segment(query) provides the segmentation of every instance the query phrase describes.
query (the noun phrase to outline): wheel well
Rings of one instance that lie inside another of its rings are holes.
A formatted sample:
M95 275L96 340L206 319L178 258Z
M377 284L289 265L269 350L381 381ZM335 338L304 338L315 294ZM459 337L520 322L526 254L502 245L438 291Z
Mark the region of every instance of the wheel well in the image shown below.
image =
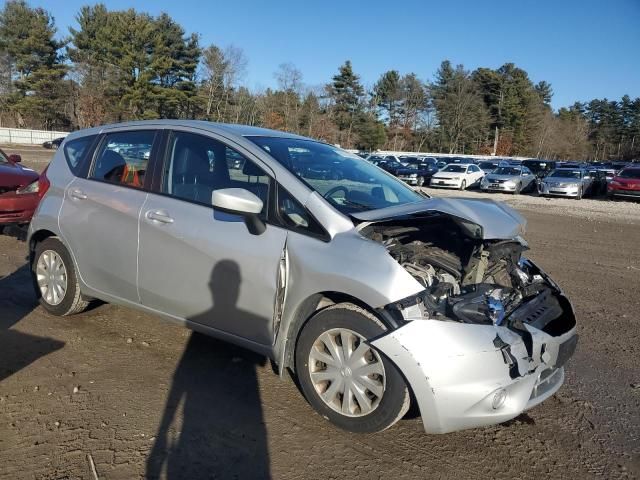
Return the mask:
M39 230L32 235L30 239L29 246L29 251L30 261L32 261L36 246L39 243L50 237L55 237L56 234L48 230Z
M372 309L369 305L357 298L341 292L327 291L313 295L305 300L298 309L288 327L286 341L284 346L285 350L283 357L283 364L279 366L281 375L287 368L295 372L295 348L299 335L307 321L319 311L331 305L341 303L351 303L360 307L370 312L378 318L388 329L393 330L399 326L396 320L389 311L383 308L379 309Z

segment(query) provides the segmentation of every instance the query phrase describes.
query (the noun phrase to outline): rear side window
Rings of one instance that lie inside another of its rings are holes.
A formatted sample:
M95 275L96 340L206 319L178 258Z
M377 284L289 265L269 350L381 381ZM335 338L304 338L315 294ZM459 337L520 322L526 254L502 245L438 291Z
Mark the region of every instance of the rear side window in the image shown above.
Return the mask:
M155 135L155 131L129 131L107 134L96 156L95 165L90 178L107 182L125 185L130 187L139 188L143 187L148 164Z
M64 155L70 169L75 176L81 176L85 162L86 164L86 155L95 138L95 134L91 136L87 136L66 142L64 148Z

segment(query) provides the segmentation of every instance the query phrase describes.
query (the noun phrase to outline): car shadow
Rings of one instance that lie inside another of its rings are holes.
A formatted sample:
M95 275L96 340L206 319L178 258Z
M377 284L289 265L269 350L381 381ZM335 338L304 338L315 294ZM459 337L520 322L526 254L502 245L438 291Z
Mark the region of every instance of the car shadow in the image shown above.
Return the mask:
M266 358L236 346L194 332L189 339L174 374L154 445L147 459L146 478L153 479L161 477L169 480L187 478L271 479L266 431L263 416L256 368L266 365ZM210 286L213 299L213 307L189 320L204 324L221 315L233 315L233 308L244 317L247 313L238 311L236 303L241 282L240 272L237 263L223 259L212 271Z
M25 264L13 273L0 278L0 382L9 376L26 367L38 359L63 347L64 342L46 337L41 337L17 331L11 328L33 311L37 303L30 276L29 267Z

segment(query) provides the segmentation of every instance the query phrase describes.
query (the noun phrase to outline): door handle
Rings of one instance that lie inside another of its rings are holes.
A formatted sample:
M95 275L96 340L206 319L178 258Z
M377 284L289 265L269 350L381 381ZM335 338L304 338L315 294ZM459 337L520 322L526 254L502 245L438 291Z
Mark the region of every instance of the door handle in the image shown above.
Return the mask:
M170 224L174 222L174 219L168 215L166 211L160 210L151 210L146 212L145 217L149 220L156 222L167 224Z
M70 191L70 195L71 197L76 199L81 200L87 199L87 195L81 190L79 189L73 189Z

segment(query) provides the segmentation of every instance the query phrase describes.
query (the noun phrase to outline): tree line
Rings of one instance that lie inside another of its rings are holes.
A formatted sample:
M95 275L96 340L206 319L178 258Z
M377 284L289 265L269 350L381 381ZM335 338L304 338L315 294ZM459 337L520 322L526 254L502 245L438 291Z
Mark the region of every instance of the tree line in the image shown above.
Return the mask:
M62 41L57 39L54 17L43 8L32 8L23 0L9 0L0 12L0 126L52 129L75 129L134 119L179 118L249 124L294 132L350 148L517 155L554 159L632 159L640 157L640 99L625 95L619 100L596 99L554 111L550 106L553 90L547 81L533 82L526 71L509 62L497 69L481 68L471 71L445 60L429 82L412 73L385 71L373 85L365 86L348 59L323 86L306 85L302 72L291 63L280 64L273 74L278 87L253 92L243 84L248 64L244 51L236 46L201 45L199 34L189 33L166 13L155 16L132 9L114 12L102 4L82 7L76 16L77 24Z

